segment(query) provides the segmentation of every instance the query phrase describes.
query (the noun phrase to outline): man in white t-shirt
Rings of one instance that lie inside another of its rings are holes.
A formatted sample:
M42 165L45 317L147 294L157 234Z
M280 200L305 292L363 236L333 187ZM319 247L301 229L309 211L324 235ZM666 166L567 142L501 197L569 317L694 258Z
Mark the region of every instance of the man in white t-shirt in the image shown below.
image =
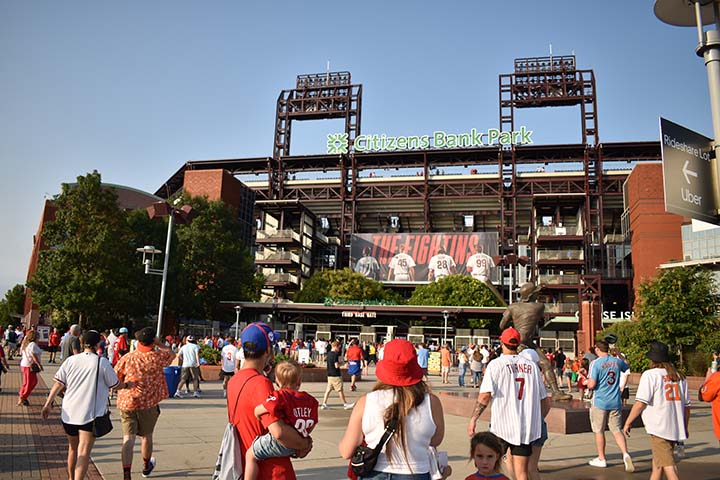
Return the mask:
M178 354L181 359L181 375L179 385L175 395L176 398L182 398L181 388L184 383L186 390L186 394L189 394L189 382L192 381L194 390L193 395L196 398L200 396L199 387L200 374L199 365L199 356L200 348L196 343L194 336L190 335L187 338L187 343L180 349Z
M480 350L480 354L482 355L482 359L481 361L483 365L483 375L485 371L488 364L490 360L490 353L486 345L482 345L482 346Z
M400 244L398 253L391 259L389 266L388 279L390 281L402 282L415 281L415 275L414 268L416 264L413 258L409 254L405 253L407 246L404 244Z
M227 339L227 344L222 348L221 352L222 364L221 368L223 377L223 397L226 398L228 380L234 375L236 368L236 363L237 348L235 345L235 340L234 336L229 336Z
M456 263L452 257L446 253L446 249L442 246L438 249L438 253L431 258L428 264L428 281L436 281L445 277L456 273Z
M317 364L324 364L326 360L327 346L327 342L320 337L315 343L315 347L317 359Z
M489 363L482 381L477 401L468 426L468 434L472 437L475 433L476 423L492 399L493 404L491 414L490 431L506 442L512 454L513 469L516 480L529 480L529 460L532 453L532 443L542 436L542 420L549 410L550 402L542 378L541 372L537 364L518 355L517 350L521 343L519 331L511 327L504 330L500 338L503 355Z
M482 245L478 244L475 249L475 253L469 257L466 263L466 268L472 277L484 283L488 283L491 272L495 265L492 257L484 253Z
M646 431L651 436L652 464L651 478L661 478L664 472L667 479L672 480L679 479L678 471L673 452L676 443L687 441L691 402L686 380L671 363L668 346L661 342L656 341L651 343L649 351L646 355L651 364L650 369L643 372L638 385L635 402L624 424L623 431L625 435L630 436L632 422L641 414Z

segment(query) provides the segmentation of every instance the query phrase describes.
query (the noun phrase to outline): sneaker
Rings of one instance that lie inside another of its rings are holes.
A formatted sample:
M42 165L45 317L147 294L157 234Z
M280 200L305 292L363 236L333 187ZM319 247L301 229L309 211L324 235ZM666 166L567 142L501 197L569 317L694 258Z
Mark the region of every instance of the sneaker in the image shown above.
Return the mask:
M630 473L634 472L635 468L633 464L632 460L629 454L624 454L623 456L623 460L625 467L625 471Z
M346 403L343 405L345 410L349 410L353 408L355 404L354 402L352 403Z
M224 389L223 392L223 398L226 398L227 396L227 390Z
M183 398L183 396L180 390L177 390L174 395L174 398Z
M325 410L328 409L328 405L324 403L321 405L321 409Z
M150 461L149 462L142 471L142 477L146 478L150 476L156 465L156 461L154 457L151 457Z
M607 467L607 463L605 459L601 459L598 457L588 462L591 466L602 468L606 468Z
M351 385L351 391L353 391L353 392L357 390L357 387L355 385Z
M193 393L193 397L196 398L200 398L200 391L196 391Z

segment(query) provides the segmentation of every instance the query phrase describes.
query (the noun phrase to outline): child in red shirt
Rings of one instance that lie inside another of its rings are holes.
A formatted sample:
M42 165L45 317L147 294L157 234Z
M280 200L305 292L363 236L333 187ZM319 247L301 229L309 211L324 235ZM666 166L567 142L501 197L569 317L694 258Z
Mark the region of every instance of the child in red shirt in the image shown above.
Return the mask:
M280 388L272 393L265 402L255 408L255 416L259 418L263 415L269 414L284 421L295 428L301 435L308 437L318 421L318 401L308 393L299 391L302 378L302 369L296 362L292 361L279 362L275 369L276 382ZM290 457L295 455L296 451L285 447L270 433L256 437L251 446L247 451L245 457L244 480L256 480L259 473L259 467L258 462L272 457Z
M502 459L504 448L497 436L489 432L481 432L474 435L471 440L470 454L477 470L474 474L467 476L465 480L509 480L507 476L498 472Z
M589 366L589 361L586 359L582 359L581 363L581 367L578 372L577 382L577 386L580 393L580 399L588 400L585 395L585 393L587 386L588 378L587 378Z

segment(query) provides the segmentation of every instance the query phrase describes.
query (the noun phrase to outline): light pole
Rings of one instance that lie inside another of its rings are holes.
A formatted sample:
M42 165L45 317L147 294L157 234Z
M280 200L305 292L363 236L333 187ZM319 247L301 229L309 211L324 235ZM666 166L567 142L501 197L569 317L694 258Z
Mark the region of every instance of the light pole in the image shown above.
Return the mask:
M164 201L155 203L147 208L148 214L151 219L159 217L169 216L163 270L152 268L154 260L154 255L162 253L160 250L156 250L154 246L145 246L136 250L143 253L143 264L145 268L145 274L161 275L162 279L161 288L156 335L160 338L163 317L169 262L169 257L173 228L176 219L179 224L185 224L190 222L194 216L193 208L188 205L185 205L179 209L176 209ZM146 257L150 254L150 258Z
M443 340L443 346L447 344L447 320L448 322L449 313L447 310L443 310L442 313L444 319Z
M720 169L717 164L720 160L720 0L656 0L654 7L654 12L657 18L665 23L676 26L697 27L698 45L695 51L697 55L704 58L708 79L714 139L714 148L715 156L711 164L713 190L716 202L720 201ZM715 28L704 32L703 25L715 24Z
M236 317L235 334L235 338L237 342L239 339L238 335L239 325L239 317L242 307L238 305L235 306Z

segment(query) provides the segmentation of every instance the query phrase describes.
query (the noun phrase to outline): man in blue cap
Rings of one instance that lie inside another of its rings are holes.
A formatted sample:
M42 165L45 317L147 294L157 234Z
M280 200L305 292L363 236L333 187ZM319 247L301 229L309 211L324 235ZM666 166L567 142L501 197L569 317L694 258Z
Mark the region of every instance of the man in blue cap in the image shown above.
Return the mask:
M248 325L241 333L240 345L244 353L245 361L242 367L228 382L227 391L228 411L230 420L236 427L240 440L241 458L245 459L245 453L256 437L269 432L285 447L298 451L298 457L302 458L308 454L312 447L312 439L304 437L291 426L270 414L264 415L259 419L254 416L255 407L263 403L274 392L273 383L264 375L272 369L273 351L276 335L270 327L263 323L257 322ZM258 464L260 469L258 478L273 480L287 479L292 480L296 479L292 464L288 457L267 458Z

